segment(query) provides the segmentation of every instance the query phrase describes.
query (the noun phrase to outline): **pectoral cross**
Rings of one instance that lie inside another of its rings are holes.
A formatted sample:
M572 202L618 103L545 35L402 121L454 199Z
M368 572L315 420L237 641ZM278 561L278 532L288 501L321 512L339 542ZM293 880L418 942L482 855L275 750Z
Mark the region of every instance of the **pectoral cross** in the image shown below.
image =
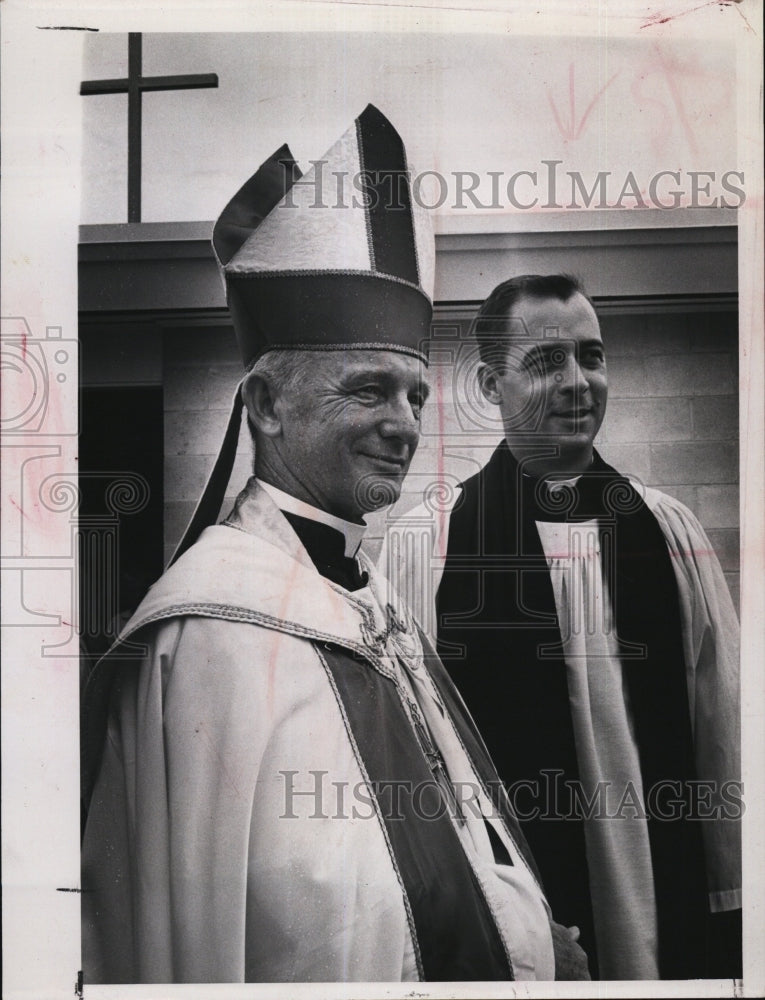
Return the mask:
M128 93L128 222L141 222L141 150L142 128L142 95L144 91L160 91L211 88L218 88L218 77L215 73L151 77L142 77L142 33L129 33L128 54L128 78L94 80L82 82L80 95Z

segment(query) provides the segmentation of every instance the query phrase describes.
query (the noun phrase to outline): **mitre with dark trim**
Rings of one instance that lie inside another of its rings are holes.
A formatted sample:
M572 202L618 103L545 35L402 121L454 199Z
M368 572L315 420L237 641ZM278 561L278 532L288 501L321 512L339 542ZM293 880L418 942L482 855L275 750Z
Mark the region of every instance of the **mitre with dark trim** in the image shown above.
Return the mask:
M228 304L245 368L249 368L269 350L384 350L410 354L426 362L431 323L435 252L429 216L416 199L403 141L385 116L370 104L345 133L303 176L286 144L270 156L232 198L215 224L212 243L225 283ZM241 424L242 400L237 388L228 425L216 463L188 527L172 559L171 564L217 519L233 466Z
M400 351L426 358L432 310L434 250L428 215L413 196L412 181L402 140L388 119L370 104L348 130L303 177L286 146L277 151L237 193L222 212L213 232L213 244L226 284L228 302L245 365L249 365L270 349L379 349Z

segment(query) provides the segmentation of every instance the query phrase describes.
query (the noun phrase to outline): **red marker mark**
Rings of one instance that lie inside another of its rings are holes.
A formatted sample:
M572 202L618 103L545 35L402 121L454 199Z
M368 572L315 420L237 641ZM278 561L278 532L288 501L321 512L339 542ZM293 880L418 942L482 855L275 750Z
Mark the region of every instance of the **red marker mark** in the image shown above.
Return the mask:
M668 63L661 49L657 45L657 55L679 119L683 127L690 149L694 154L698 154L698 148L696 143L695 136L686 112L675 69Z
M659 13L649 16L647 20L641 25L641 29L665 24L671 21L706 8L712 6L717 6L721 8L729 7L733 4L739 4L742 0L708 0L706 2L677 14L665 15ZM750 29L751 27L746 19L736 5L736 8Z
M681 559L686 560L692 557L696 558L709 557L716 557L717 553L714 549L700 549L678 550L670 549L670 556L674 559Z
M551 92L548 87L547 96L558 128L565 140L576 140L581 136L590 115L595 105L619 73L619 71L613 74L605 84L598 90L590 101L578 123L576 117L576 102L574 64L572 62L569 67L569 115L567 121L563 121L554 100Z
M668 52L655 43L652 56L644 63L641 71L630 87L633 97L642 110L649 106L657 108L657 113L650 116L655 134L654 147L659 150L666 148L676 120L680 123L690 149L694 154L698 154L698 145L692 119L687 110L684 94L696 92L703 87L704 94L709 96L704 108L709 116L730 114L731 81L726 74L709 70L689 53Z
M11 504L20 512L23 518L29 520L28 516L23 509L15 500L11 495L8 495L8 499Z

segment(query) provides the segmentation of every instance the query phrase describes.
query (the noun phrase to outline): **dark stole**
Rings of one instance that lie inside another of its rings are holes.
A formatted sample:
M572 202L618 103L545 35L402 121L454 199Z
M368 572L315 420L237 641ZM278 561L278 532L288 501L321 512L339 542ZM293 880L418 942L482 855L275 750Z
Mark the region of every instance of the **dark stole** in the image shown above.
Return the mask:
M462 497L452 513L444 573L437 597L438 651L474 717L502 780L511 789L518 782L538 782L538 796L531 785L517 786L523 815L539 810L521 824L541 872L554 920L579 927L594 978L598 974L583 821L567 797L568 783L579 779L562 643L549 571L535 522L598 519L604 575L609 582L619 646L633 715L644 789L665 781L680 782L682 819L663 821L649 815L648 824L658 915L660 977L689 979L704 975L704 931L707 907L706 882L700 825L691 818L692 800L689 785L695 771L677 588L666 541L656 520L632 484L595 454L591 468L573 486L551 493L543 482L527 476L503 441L483 470L463 484ZM559 791L555 802L548 801L551 786Z

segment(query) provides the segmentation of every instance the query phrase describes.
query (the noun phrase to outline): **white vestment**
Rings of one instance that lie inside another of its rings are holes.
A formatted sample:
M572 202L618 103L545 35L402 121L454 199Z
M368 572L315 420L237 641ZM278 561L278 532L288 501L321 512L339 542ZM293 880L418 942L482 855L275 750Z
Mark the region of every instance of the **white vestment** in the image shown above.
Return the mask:
M251 481L239 501L234 526L211 526L150 591L123 636L145 649L137 667L109 657L100 668L118 671L101 768L90 807L83 849L83 951L86 982L398 981L424 978L408 894L364 771L364 736L354 737L327 662L329 648L345 650L370 671L370 683L394 683L393 712L400 725L412 724L406 697L415 699L454 782L465 782L473 793L456 832L516 979L554 978L554 960L546 900L504 821L494 816L485 790L430 679L418 636L406 608L388 601L387 584L368 562L369 586L352 594L322 578L274 501ZM489 821L513 864L496 864L486 829Z

